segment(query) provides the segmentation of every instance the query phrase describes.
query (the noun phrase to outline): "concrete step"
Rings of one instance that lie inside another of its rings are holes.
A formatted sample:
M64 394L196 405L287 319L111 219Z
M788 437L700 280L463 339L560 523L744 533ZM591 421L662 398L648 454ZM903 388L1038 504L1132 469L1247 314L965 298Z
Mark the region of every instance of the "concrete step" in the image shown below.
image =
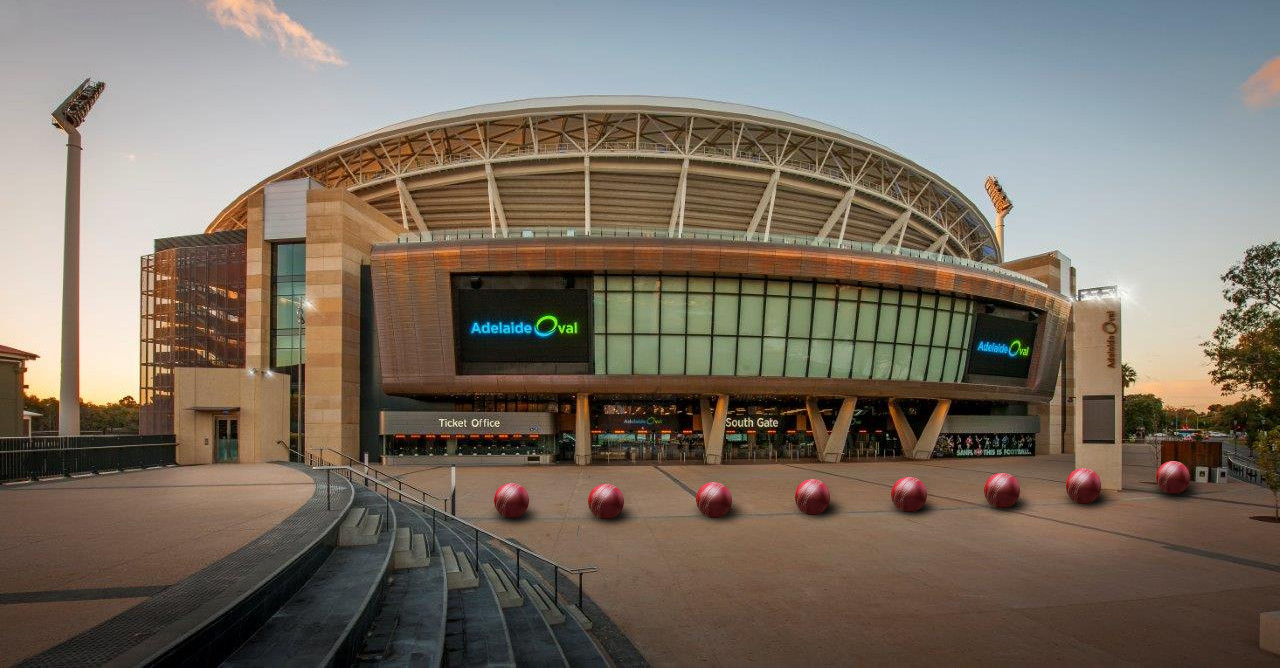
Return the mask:
M592 630L592 624L590 620L575 604L568 603L563 605L561 608L585 630Z
M517 607L523 605L524 599L514 587L503 569L496 570L489 564L485 563L480 567L493 589L503 609Z
M539 586L521 578L520 585L521 589L532 601L535 607L549 625L558 625L565 622L565 616L550 596Z
M427 566L431 563L427 550L425 536L421 534L412 534L409 527L399 527L397 531L396 541L393 556L393 570L401 570Z
M479 580L469 560L465 554L460 555L455 553L453 547L447 545L440 548L449 590L468 588L476 588L479 584Z
M343 547L372 545L377 543L382 524L382 515L370 513L368 507L352 508L339 529L338 545Z

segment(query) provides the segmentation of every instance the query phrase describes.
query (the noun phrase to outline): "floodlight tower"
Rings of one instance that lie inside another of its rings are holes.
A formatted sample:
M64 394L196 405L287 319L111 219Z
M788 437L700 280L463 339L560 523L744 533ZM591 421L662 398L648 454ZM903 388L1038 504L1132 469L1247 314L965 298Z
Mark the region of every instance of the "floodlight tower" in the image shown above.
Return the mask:
M1013 208L1012 202L1006 195L997 178L993 176L988 176L985 182L985 188L996 211L995 233L997 246L1002 258L1004 257L1004 218Z
M77 436L80 432L79 381L79 256L80 234L79 216L81 137L78 129L105 88L105 83L86 79L52 113L54 127L60 128L68 135L65 205L61 357L61 378L59 400L59 436Z

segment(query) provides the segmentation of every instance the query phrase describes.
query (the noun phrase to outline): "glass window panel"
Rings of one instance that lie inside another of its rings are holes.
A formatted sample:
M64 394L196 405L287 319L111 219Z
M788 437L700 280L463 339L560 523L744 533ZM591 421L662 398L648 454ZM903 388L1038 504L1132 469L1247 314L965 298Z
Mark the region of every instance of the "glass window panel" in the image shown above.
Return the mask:
M660 368L660 374L684 374L686 361L685 354L685 338L681 335L661 335Z
M836 296L836 284L822 283L816 285L814 297L828 299L834 299Z
M899 308L899 320L895 342L901 344L911 344L914 340L914 335L916 328L917 308L910 306L904 306Z
M937 296L931 293L926 293L921 295L920 300L920 305L923 307L935 307L937 303Z
M907 291L901 293L901 304L906 305L914 305L918 304L918 293Z
M642 293L636 292L634 296L634 314L633 331L639 333L657 333L659 329L659 309L657 293Z
M965 339L967 338L967 330L968 316L960 313L955 313L952 319L950 335L949 346L955 348L963 348Z
M711 336L689 336L686 340L686 375L706 375L710 374L711 350Z
M739 314L738 335L760 336L762 332L764 315L764 297L757 295L742 295L739 307Z
M875 352L873 357L872 374L872 379L886 379L890 378L892 369L893 353L894 348L892 344L882 343L877 343L875 347Z
M880 304L879 311L876 340L882 342L892 342L894 339L898 307L890 304Z
M814 377L825 377L829 376L831 366L832 352L832 342L827 340L813 340L810 344L809 356L810 360L807 376Z
M609 374L632 374L632 355L631 336L609 334L607 338L607 369Z
M605 290L606 286L606 277L603 275L593 275L593 287L595 291L601 291Z
M797 282L792 283L792 296L808 297L813 297L814 285L810 283L797 281Z
M686 295L682 293L669 293L663 292L660 297L661 307L661 329L663 333L684 333L685 329L686 305Z
M787 312L789 299L785 297L770 296L766 298L764 325L763 329L766 336L780 336L785 335L787 328Z
M791 377L802 377L806 376L809 359L809 341L805 339L791 339L787 342L785 375Z
M764 280L756 279L742 279L741 284L741 292L745 294L763 294L765 284Z
M710 334L711 328L713 301L713 296L709 294L699 294L689 293L688 300L687 331L692 334Z
M914 338L914 342L918 345L930 345L935 314L934 310L921 308L917 316L917 320Z
M594 351L595 361L595 374L608 374L606 352L607 348L606 343L606 337L601 334L595 335Z
M660 278L661 287L661 291L683 292L687 291L687 277L669 276Z
M634 290L638 292L645 291L654 291L658 290L659 280L657 276L636 276L634 279Z
M712 277L688 277L688 288L689 292L712 292L714 284Z
M786 340L782 338L765 338L762 343L761 376L783 376L784 362Z
M788 336L793 337L808 338L812 322L812 300L808 298L792 298L789 317Z
M738 296L736 292L732 294L715 294L714 299L714 334L725 335L732 335L736 333L738 322Z
M596 332L605 332L607 323L605 316L606 295L603 291L593 292L594 314L594 327Z
M905 380L909 378L912 348L910 345L896 344L894 348L891 378L898 380Z
M929 351L926 375L926 380L933 381L941 381L945 357L945 349L938 347L930 347Z
M632 290L632 277L629 275L608 275L606 282L607 289L611 291L628 291Z
M712 360L711 375L734 375L736 367L736 338L731 336L718 336L713 338Z
M736 374L740 376L759 376L761 368L761 348L762 340L754 337L740 337L737 343L737 357Z
M917 346L912 349L911 365L909 375L909 380L920 381L926 380L926 368L929 356L929 348L921 346Z
M947 349L945 363L944 361L943 381L948 382L959 382L958 367L960 352L955 349Z
M961 379L967 370L967 365L968 349L962 349L960 355L960 359L958 371L958 376L957 380L961 380Z
M932 345L937 346L945 346L948 340L950 321L953 317L952 313L948 311L937 311L935 317L934 330L932 340Z
M867 342L857 342L854 347L854 353L851 377L859 379L867 379L871 377L872 369L874 358L874 344Z
M831 300L818 299L814 301L812 322L813 324L812 337L816 339L828 339L832 338L836 303Z
M878 302L882 301L881 290L876 288L867 288L863 287L860 292L860 300L864 302Z
M633 340L634 349L633 362L633 374L658 374L658 347L659 341L657 335L636 335Z
M854 328L857 311L857 303L844 301L836 302L836 311L833 335L835 339L841 339L852 340L854 337Z
M953 305L953 301L952 297L943 295L938 297L938 308L942 310L951 310Z
M628 333L632 331L632 313L633 293L615 293L609 292L607 296L607 333Z
M766 292L770 295L790 295L790 286L788 281L778 280L770 280L767 284Z
M850 341L841 341L837 340L833 344L831 358L831 365L829 376L836 378L848 378L851 372L853 356L853 343Z
M858 300L861 292L860 286L842 284L839 287L838 292L840 300Z
M731 293L735 294L739 292L737 277L716 277L714 284L714 289L716 293Z
M876 325L879 312L879 305L872 303L862 302L859 306L859 311L856 323L856 340L861 341L873 341L875 337Z

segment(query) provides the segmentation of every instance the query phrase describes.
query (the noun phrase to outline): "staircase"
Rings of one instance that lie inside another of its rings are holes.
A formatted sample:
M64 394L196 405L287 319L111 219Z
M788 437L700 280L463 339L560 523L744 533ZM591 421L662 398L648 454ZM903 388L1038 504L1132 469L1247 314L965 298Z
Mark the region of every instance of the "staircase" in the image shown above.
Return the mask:
M381 497L371 489L354 484L354 500L330 540L336 545L308 581L221 662L226 667L297 666L428 667L579 667L612 666L609 657L591 635L591 623L579 610L556 594L528 566L517 574L511 549L445 514Z

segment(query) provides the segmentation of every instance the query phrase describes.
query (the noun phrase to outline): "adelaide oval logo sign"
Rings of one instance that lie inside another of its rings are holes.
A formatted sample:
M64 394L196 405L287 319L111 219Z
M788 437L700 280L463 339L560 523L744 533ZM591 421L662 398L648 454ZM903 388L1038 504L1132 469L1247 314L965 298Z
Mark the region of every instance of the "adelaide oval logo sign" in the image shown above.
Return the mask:
M1004 355L1011 358L1015 358L1029 357L1031 351L1031 347L1022 343L1021 339L1014 339L1007 343L982 340L977 343L974 349L978 352L995 355Z
M541 338L547 338L558 335L578 335L580 331L579 321L575 321L562 323L556 314L544 314L531 322L527 321L472 321L468 331L470 335L476 335L535 336Z

